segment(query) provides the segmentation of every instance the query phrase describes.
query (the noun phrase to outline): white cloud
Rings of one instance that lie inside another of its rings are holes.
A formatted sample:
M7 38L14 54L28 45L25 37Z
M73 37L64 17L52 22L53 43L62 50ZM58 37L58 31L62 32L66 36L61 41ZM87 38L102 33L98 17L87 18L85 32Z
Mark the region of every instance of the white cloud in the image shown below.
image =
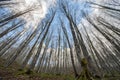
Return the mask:
M16 5L11 5L13 6L9 7L11 11L12 10L14 13L18 13L22 11L26 11L24 10L35 8L34 10L27 13L19 17L25 20L26 22L27 20L26 28L29 28L30 25L33 25L34 28L36 28L37 24L42 20L40 19L43 19L47 13L48 7L49 9L50 4L52 4L52 1L50 0L49 1L43 0L14 0L16 1L12 0L12 2L18 2L18 4ZM34 26L35 24L36 26Z

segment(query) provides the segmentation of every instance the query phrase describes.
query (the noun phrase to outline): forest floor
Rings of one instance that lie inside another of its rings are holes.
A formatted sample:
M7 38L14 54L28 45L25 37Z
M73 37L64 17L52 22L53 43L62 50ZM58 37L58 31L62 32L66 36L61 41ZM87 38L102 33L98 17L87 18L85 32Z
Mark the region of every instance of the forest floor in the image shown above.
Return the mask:
M14 62L13 64L6 68L5 69L4 64L5 60L4 59L0 59L0 80L75 80L73 76L63 75L56 75L44 73L35 73L33 72L29 74L26 73L27 70L21 70L18 64Z
M75 78L73 76L69 75L57 75L42 73L43 74L38 73L40 74L36 73L34 73L34 72L30 74L26 74L25 72L27 71L23 70L20 70L19 65L16 63L14 63L10 66L6 68L4 66L4 60L2 59L0 59L0 80L75 80ZM119 80L120 80L120 77L111 77L109 78L105 78L101 80ZM94 79L96 80L100 80L101 79Z

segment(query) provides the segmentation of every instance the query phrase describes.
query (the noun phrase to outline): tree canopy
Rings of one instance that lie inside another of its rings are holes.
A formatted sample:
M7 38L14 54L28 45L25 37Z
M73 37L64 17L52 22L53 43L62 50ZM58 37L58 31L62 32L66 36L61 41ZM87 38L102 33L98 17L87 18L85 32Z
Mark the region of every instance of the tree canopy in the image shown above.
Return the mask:
M87 77L86 79L90 80L91 76L98 75L101 77L106 74L114 75L115 72L119 74L120 68L120 25L119 27L120 19L120 0L95 0L97 1L91 0L47 0L49 1L41 0L4 0L0 0L0 57L6 59L5 67L11 65L15 61L21 65L21 69L26 67L31 70L38 72L50 73L61 74L70 74L68 73L74 74L76 78L81 78L81 76Z

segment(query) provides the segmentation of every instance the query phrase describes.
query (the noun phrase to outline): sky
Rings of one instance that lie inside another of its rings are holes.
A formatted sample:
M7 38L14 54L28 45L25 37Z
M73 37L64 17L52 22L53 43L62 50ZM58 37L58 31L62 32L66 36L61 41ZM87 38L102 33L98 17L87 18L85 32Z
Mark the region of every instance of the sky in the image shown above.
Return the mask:
M17 1L11 0L11 2L18 2L18 4L16 5L12 5L12 6L7 8L4 12L5 14L5 11L10 12L19 13L21 11L25 11L27 9L35 7L36 9L30 12L25 14L25 15L20 16L19 19L24 19L22 20L26 21L26 23L24 27L26 29L28 29L26 34L22 35L24 36L24 38L19 40L16 44L17 45L22 42L25 38L26 35L31 33L32 31L30 33L31 28L32 29L34 30L41 21L47 18L46 16L49 15L51 15L50 8L52 8L56 9L56 12L55 17L51 25L51 26L50 30L52 31L54 29L53 37L57 37L58 35L58 31L60 28L59 19L60 17L63 21L66 27L68 33L70 37L68 38L72 39L72 37L69 26L69 23L63 12L62 12L60 8L61 6L58 5L59 0L15 0ZM71 14L72 15L74 16L75 13L77 19L76 20L77 24L79 24L84 17L81 12L83 10L89 13L92 13L93 10L90 8L90 4L88 2L87 5L85 0L65 0L68 2L68 6L71 11L72 9ZM0 11L1 14L3 12L1 11ZM10 33L7 35L11 35ZM4 29L3 27L2 31ZM8 25L10 25L9 23Z
M51 8L54 11L56 11L55 16L53 20L51 26L50 24L50 28L49 32L51 32L53 31L52 39L50 43L51 44L56 42L58 38L58 34L61 29L60 19L62 20L64 24L68 34L69 38L69 39L71 42L72 45L73 43L73 39L70 28L69 22L63 11L61 10L61 6L59 6L59 0L16 0L11 0L11 2L18 2L18 4L16 5L11 5L7 7L7 6L4 8L0 8L0 19L4 13L4 15L6 15L12 12L13 14L23 12L26 10L35 8L34 10L27 13L18 17L18 18L12 21L5 26L4 25L1 29L0 27L0 33L1 33L11 26L13 22L18 22L20 20L24 20L22 21L26 22L24 26L22 26L19 28L15 29L15 30L10 32L6 35L1 38L0 39L0 43L1 43L8 40L10 36L11 37L14 37L16 33L17 33L23 30L27 30L26 31L23 35L22 33L21 36L17 42L11 47L19 47L20 44L24 41L25 41L28 36L29 35L37 28L39 24L46 21L50 19L52 15ZM67 5L67 7L70 11L70 14L75 17L76 17L76 23L78 26L81 32L84 32L83 28L81 28L81 22L86 26L87 30L88 31L90 36L94 36L89 32L91 32L90 29L95 32L95 29L91 28L91 25L85 20L85 16L82 13L82 11L84 11L88 13L88 15L89 15L93 18L100 15L101 13L99 9L98 10L98 6L93 6L97 8L94 9L92 8L90 3L86 3L86 1L92 1L97 3L101 3L104 4L104 1L106 1L106 0L103 1L104 0L60 0L61 1L66 1ZM35 35L34 39L28 44L29 46L27 47L28 49L26 53L27 54L23 54L22 57L26 56L30 50L31 48L34 44L36 40L39 35ZM43 48L44 48L46 44L45 45L46 39L45 42L43 44L42 51L40 52L43 52ZM47 51L50 52L51 48L50 49L51 45L50 44ZM32 58L35 54L36 53L34 53L31 58L30 61L31 63ZM63 31L61 31L61 36L64 36L63 35ZM104 37L98 34L101 39ZM55 46L54 47L57 51L58 47ZM92 43L96 46L97 42ZM39 45L40 43L41 37L38 42ZM63 46L63 42L61 42L61 46ZM9 48L7 51L8 51L11 49ZM67 46L67 50L69 50L68 48ZM93 38L92 38L93 40L95 39ZM98 45L97 45L98 47L100 46ZM105 41L104 38L103 40ZM62 38L64 37L60 37ZM41 54L42 56L42 53Z
M21 36L17 42L13 45L11 46L15 48L17 47L18 48L19 46L28 36L30 34L36 29L38 24L43 21L43 22L50 18L51 14L51 8L56 11L56 13L53 21L52 22L51 27L50 25L50 30L48 31L54 31L52 37L53 40L52 40L50 44L52 44L52 41L57 41L58 37L58 33L61 28L61 26L59 18L61 18L64 23L68 33L70 41L71 41L71 44L73 44L73 39L70 28L69 22L65 15L61 9L61 5L60 7L58 3L60 1L58 0L18 0L14 1L16 0L11 0L11 2L18 2L18 4L16 5L10 5L12 6L4 9L6 9L3 13L5 13L7 11L8 13L13 12L13 14L16 13L20 13L18 12L24 11L30 8L34 8L35 6L35 10L32 11L23 15L19 16L15 22L19 21L19 19L24 21L27 23L23 26L20 27L22 28L19 28L7 34L8 35L3 37L5 38L0 39L1 42L8 39L9 38L7 37L12 35L12 38L16 32L17 34L17 32L22 30L24 29L27 31L23 34L21 34ZM84 17L81 12L84 11L88 12L88 14L89 14L93 12L92 8L90 8L90 4L88 2L87 4L85 0L78 1L80 0L66 0L67 3L68 3L68 8L71 10L70 13L73 17L75 13L76 17L75 15L76 19L77 26L78 25L79 25L81 21ZM31 42L30 41L28 48L30 48L26 51L30 52L29 51L35 42L38 35L37 34ZM61 38L63 38L62 35L63 37L63 32L61 32ZM54 48L57 49L58 49L58 45L57 48L55 44ZM6 52L11 50L11 48L9 48ZM0 9L1 10L0 13L2 14L2 11L3 9ZM63 46L63 42L61 42L61 46ZM28 55L26 54L28 53L24 54L22 55L24 56ZM10 23L7 25L9 26L12 24ZM2 30L4 29L0 28L2 32ZM49 47L50 49L51 45L49 45ZM41 40L39 40L38 45L40 41ZM34 56L35 52L34 54L31 56ZM46 43L42 44L45 45L45 44ZM69 50L68 47L67 50ZM51 51L49 49L47 50ZM32 59L31 57L30 61ZM65 0L62 0L64 1L65 1ZM43 48L42 49L43 51Z
M30 34L37 28L37 24L43 21L45 21L49 18L50 18L51 13L50 9L52 8L56 10L56 12L54 20L53 20L51 25L50 27L50 31L54 31L52 37L53 41L56 41L58 38L58 30L62 29L61 28L59 23L60 23L59 17L60 18L61 18L64 23L68 33L70 41L71 41L71 44L73 44L73 39L70 28L69 22L62 11L61 10L60 6L58 4L58 0L57 1L55 0L15 0L17 1L11 0L14 2L19 2L19 4L17 5L12 5L11 7L5 8L5 11L2 10L4 9L0 9L1 10L0 13L1 14L5 13L7 10L8 14L9 12L20 13L18 12L23 11L30 8L36 7L36 9L35 10L28 13L19 17L18 16L18 20L20 19L26 21L26 24L15 30L7 34L7 36L4 36L4 37L0 39L0 42L4 41L6 39L7 41L9 35L10 36L14 36L13 32L14 33L18 33L17 32L22 30L25 29L26 31L26 33L22 35L19 39L12 47L18 47L28 36ZM99 14L99 10L92 10L94 9L90 7L91 5L84 0L66 0L68 4L68 7L71 11L70 12L70 14L74 16L75 13L76 17L76 22L78 26L82 22L84 23L85 22L84 20L84 16L82 15L82 11L86 11L87 13L91 15L91 14L95 14L95 16L98 12ZM31 48L34 44L38 35L36 35L34 39L30 42L28 47L30 47ZM4 28L5 27L1 28L0 28L2 32ZM61 32L61 36L63 36L63 32ZM61 41L61 46L63 46L63 44ZM80 25L79 29L81 29L82 30ZM85 25L89 26L90 25L86 24ZM10 26L10 23L7 25ZM52 44L52 40L51 43L49 44ZM51 47L51 45L48 46ZM54 48L56 47L55 45ZM45 46L45 43L44 44Z

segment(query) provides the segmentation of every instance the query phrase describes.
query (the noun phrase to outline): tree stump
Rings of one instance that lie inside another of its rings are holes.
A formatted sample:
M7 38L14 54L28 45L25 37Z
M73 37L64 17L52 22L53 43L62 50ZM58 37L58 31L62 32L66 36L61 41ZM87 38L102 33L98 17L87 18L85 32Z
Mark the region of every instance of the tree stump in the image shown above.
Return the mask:
M93 75L89 72L88 67L88 63L86 58L83 58L81 61L82 72L81 73L78 77L77 79L82 80L94 80L94 79Z

